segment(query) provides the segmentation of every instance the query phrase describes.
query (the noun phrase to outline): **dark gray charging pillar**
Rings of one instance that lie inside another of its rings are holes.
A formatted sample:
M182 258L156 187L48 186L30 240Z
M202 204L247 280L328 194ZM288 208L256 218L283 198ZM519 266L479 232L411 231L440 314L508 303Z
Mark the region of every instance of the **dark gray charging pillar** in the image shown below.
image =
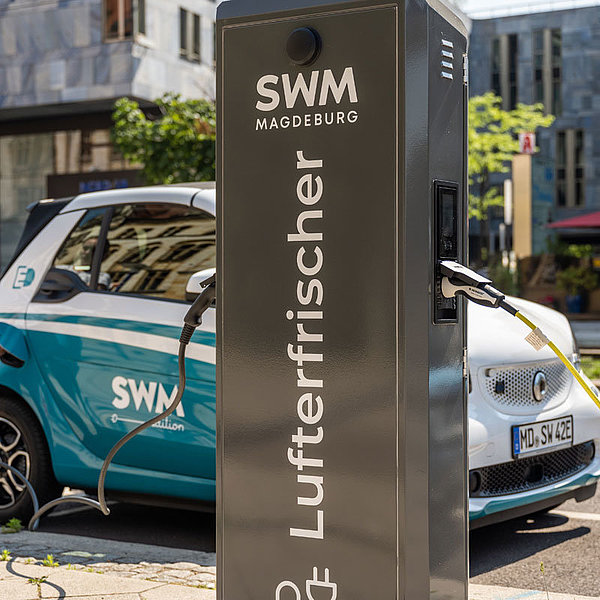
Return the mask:
M464 306L439 297L438 258L465 259L465 85L463 69L467 33L461 21L439 1L342 2L318 0L233 0L218 7L218 378L218 599L223 600L320 600L465 599L467 584L466 398L463 359L465 342Z

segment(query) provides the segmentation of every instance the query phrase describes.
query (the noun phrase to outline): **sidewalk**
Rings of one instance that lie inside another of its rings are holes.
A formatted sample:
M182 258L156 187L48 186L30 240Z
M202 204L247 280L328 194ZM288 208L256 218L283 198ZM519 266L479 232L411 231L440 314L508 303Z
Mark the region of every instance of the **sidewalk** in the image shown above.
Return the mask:
M22 532L18 534L0 535L0 555L5 548L12 555L8 560L0 561L0 600L216 600L215 585L215 554L138 544L133 544L58 534ZM546 592L480 585L469 585L469 600L546 600ZM550 600L591 600L591 598L569 594L549 593ZM59 566L51 567L40 564L50 553ZM374 596L372 600L380 600Z
M0 534L0 600L38 600L43 599L98 600L215 600L216 554L170 548L40 532L32 533L24 531L17 534ZM59 566L53 567L41 565L49 553ZM4 549L10 553L10 558L4 562L1 555Z

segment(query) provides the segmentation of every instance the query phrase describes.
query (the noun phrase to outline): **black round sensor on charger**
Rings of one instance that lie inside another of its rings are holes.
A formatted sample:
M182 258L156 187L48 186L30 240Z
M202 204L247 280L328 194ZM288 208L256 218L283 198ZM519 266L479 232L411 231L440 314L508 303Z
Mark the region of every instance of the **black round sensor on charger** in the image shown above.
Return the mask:
M305 66L315 61L319 54L321 49L321 39L318 32L308 27L302 27L294 30L289 36L286 45L286 52L293 63L299 66Z

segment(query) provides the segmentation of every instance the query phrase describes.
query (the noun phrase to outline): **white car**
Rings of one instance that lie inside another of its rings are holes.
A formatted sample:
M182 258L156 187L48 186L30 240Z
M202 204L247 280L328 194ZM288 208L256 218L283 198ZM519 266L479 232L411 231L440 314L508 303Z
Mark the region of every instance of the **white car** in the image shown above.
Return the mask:
M105 454L127 430L161 411L176 393L178 337L184 315L202 280L215 268L215 187L200 185L138 188L83 194L71 199L39 202L32 210L17 252L0 280L0 460L20 470L32 481L42 502L56 496L63 485L93 490ZM472 391L469 396L470 514L474 526L545 508L571 497L584 498L594 493L596 480L600 477L600 459L594 454L600 431L600 413L548 349L537 353L523 340L526 327L503 311L469 306L469 348ZM107 489L111 498L176 500L187 505L215 504L215 314L210 308L188 349L188 382L181 406L172 416L134 439L120 452L108 476ZM577 352L568 323L562 315L533 303L513 301L537 322L569 356ZM25 517L32 510L25 488L11 473L0 468L0 523L13 516Z
M469 394L469 512L472 528L502 520L552 508L570 498L582 501L594 495L600 472L600 458L595 451L600 439L600 411L548 346L537 352L524 338L530 331L523 323L502 310L494 310L470 303L468 312ZM577 365L579 360L577 347L568 320L556 311L532 302L510 297L510 303L531 319Z

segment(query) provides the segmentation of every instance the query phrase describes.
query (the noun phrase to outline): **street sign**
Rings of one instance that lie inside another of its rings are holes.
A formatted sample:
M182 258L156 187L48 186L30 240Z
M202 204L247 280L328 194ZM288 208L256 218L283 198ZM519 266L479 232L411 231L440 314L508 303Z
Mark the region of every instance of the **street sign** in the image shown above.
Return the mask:
M519 138L520 154L535 154L537 150L536 149L536 134L533 132L523 132L518 134Z

